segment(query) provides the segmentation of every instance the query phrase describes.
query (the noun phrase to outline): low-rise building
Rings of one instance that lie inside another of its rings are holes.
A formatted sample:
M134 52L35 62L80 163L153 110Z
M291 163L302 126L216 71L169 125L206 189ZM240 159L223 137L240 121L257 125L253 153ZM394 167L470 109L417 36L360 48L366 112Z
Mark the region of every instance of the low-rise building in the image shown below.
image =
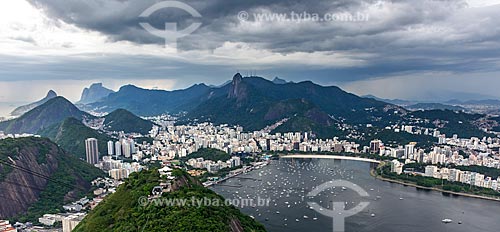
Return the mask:
M0 220L0 232L17 232L17 229L16 229L11 225L9 221L5 220Z

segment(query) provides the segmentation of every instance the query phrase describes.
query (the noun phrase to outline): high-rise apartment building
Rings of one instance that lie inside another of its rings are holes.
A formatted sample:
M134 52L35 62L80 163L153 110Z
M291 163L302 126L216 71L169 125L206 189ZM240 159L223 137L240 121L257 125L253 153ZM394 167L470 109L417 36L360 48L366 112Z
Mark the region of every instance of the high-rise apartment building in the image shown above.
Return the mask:
M97 164L99 161L98 141L98 140L94 138L89 138L85 140L86 154L87 162L90 164Z

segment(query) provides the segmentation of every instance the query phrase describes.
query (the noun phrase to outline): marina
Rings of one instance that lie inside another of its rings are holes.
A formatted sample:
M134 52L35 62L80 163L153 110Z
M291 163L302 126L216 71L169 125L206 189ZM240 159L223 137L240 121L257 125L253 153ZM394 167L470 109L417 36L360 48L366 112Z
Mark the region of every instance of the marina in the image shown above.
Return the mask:
M363 161L349 160L297 158L284 158L272 161L269 165L240 175L236 178L232 178L210 188L228 199L238 198L243 199L269 199L269 206L243 207L241 211L264 224L269 231L300 231L311 230L315 231L332 229L332 219L320 214L326 210L331 210L334 202L342 202L346 210L357 206L361 202L369 202L369 206L356 215L346 218L345 223L346 231L399 231L412 229L412 231L497 231L489 228L498 228L500 224L492 215L500 213L500 203L456 196L445 196L438 192L421 190L415 188L382 181L370 176L369 171L377 164ZM368 197L362 197L351 189L347 187L332 187L325 190L312 197L307 194L321 184L332 182L336 180L346 180L366 190ZM322 207L317 211L308 205L308 202L315 202ZM237 188L225 185L237 185L242 186Z

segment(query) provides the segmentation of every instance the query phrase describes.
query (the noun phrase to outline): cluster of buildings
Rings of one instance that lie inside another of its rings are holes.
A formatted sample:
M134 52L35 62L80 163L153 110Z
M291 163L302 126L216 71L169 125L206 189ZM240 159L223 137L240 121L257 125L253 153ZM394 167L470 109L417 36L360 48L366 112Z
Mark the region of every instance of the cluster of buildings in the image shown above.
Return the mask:
M84 197L79 200L63 206L63 209L68 212L79 212L87 206L90 202L90 200L86 197Z
M96 166L98 167L109 174L110 177L116 180L122 180L126 178L132 173L141 171L144 167L138 162L124 162L123 160L115 159L111 156L103 156L103 157L102 161Z
M123 182L108 178L99 178L92 181L92 185L96 187L94 191L94 198L90 200L86 197L67 205L64 205L63 208L66 212L65 213L51 214L45 214L38 219L39 223L45 226L54 226L57 222L61 222L63 232L71 232L83 219L87 215L83 211L87 209L94 209L99 203L103 201L106 196L112 193L116 192L116 188Z
M406 172L403 168L405 164L418 162L426 164L424 173L414 172L408 172L413 174L456 182L500 191L499 183L500 177L490 177L480 173L465 171L453 168L439 168L437 165L445 166L451 164L458 166L469 166L474 165L500 169L500 158L499 154L500 148L500 140L497 138L479 138L473 137L469 139L459 138L455 135L449 139L443 134L436 130L432 135L438 139L438 145L433 147L431 151L427 153L422 149L416 149L416 143L410 143L404 146L398 146L397 148L385 147L381 140L374 140L370 142L369 152L373 153L377 153L382 156L387 156L396 158L390 162L391 171L399 174ZM404 163L398 160L405 160Z
M126 139L122 137L120 140L115 142L111 141L107 141L107 155L112 156L116 158L133 158L132 156L138 154L136 150L135 141L131 138ZM100 156L98 140L95 138L87 138L85 141L86 154L86 158L87 162L94 165L99 163L99 158Z
M208 172L212 173L216 173L220 170L224 168L233 168L241 166L241 161L240 157L236 156L234 156L225 162L220 160L216 161L208 160L204 160L204 158L189 159L186 163L192 167L194 168L201 169L207 169Z
M85 140L86 154L87 162L95 166L108 173L110 177L116 180L121 180L127 178L132 173L141 171L144 167L138 162L127 162L123 160L131 160L140 161L143 157L142 151L137 151L135 142L132 138L125 139L123 138L116 142L110 141L107 142L107 156L102 156L102 159L99 159L100 156L98 144L98 140L94 138L89 138Z
M39 222L44 225L47 226L52 226L57 222L61 222L62 226L62 232L70 232L85 218L86 214L84 213L67 213L65 214L46 214L42 216L44 217L39 218Z
M331 139L311 139L308 133L293 132L272 134L265 130L250 132L244 132L242 127L222 125L216 126L209 123L202 123L194 125L177 125L169 124L161 129L155 128L150 132L155 139L152 145L142 145L141 149L148 150L148 154L152 154L152 160L170 160L188 155L202 148L213 148L222 150L228 153L242 152L255 153L270 151L333 152L360 153L371 153L406 161L402 163L396 160L392 166L395 172L402 173L404 164L413 162L424 163L431 165L443 165L452 164L464 166L475 165L500 168L500 159L499 155L500 143L499 138L475 138L463 139L454 134L450 139L436 129L422 128L407 125L387 128L392 130L396 133L404 132L408 133L428 135L436 138L437 145L428 152L419 148L417 143L413 142L403 145L398 145L394 147L387 146L380 140L372 140L368 146L361 146L355 143L335 138ZM224 167L233 167L232 161L225 162L200 159L189 159L187 164L195 168L206 169L213 174ZM483 182L494 187L493 182L486 177Z
M95 205L91 205L91 209L92 209L99 203L108 195L113 193L116 192L117 187L123 183L122 181L114 179L108 178L96 178L98 179L92 181L91 184L96 187L96 188L93 193L95 197L94 196L94 200L96 203Z
M122 156L126 158L132 158L132 155L137 153L135 145L135 141L131 138L125 139L123 138L118 141L114 142L112 141L108 141L107 144L107 152L109 156L114 156L117 158Z
M429 165L425 166L425 172L423 173L408 171L403 170L404 163L400 162L395 159L390 162L391 167L391 171L398 174L402 174L404 172L410 173L414 175L418 175L428 177L439 179L447 180L451 182L458 182L469 185L491 189L498 191L500 191L500 177L491 177L475 172L467 171L463 171L458 169L452 168L445 168L447 167L440 168L434 165Z
M0 139L13 138L31 137L36 136L34 137L39 137L41 136L30 134L25 133L21 134L6 134L2 131L0 131Z
M256 153L268 151L296 151L311 152L324 151L339 152L343 151L348 152L358 152L359 145L353 142L341 141L334 139L320 140L322 139L310 139L308 133L293 132L289 133L281 133L271 134L265 131L244 132L242 127L223 125L215 126L210 123L203 123L195 125L171 125L167 126L162 130L155 128L150 133L155 139L152 145L138 145L144 150L153 155L152 159L163 160L171 160L177 158L184 157L203 148L212 148L221 150L230 154L242 152L247 153Z
M442 165L453 164L461 166L468 166L475 165L496 168L500 169L500 139L496 138L481 138L473 137L468 139L460 138L456 135L448 139L445 134L440 134L439 131L434 131L433 136L438 140L438 144L432 148L431 152L426 152L422 149L417 149L417 143L412 142L406 145L400 145L396 147L389 147L384 145L382 141L378 140L371 141L368 148L368 152L382 156L386 156L394 158L407 160L410 162L427 163L435 165L440 164ZM367 151L366 148L362 151Z
M425 167L425 171L424 176L447 180L453 182L458 182L485 188L489 188L495 190L500 190L498 184L500 181L500 177L497 177L497 179L492 178L476 172L464 171L456 169L443 168L439 168L433 165L429 165Z

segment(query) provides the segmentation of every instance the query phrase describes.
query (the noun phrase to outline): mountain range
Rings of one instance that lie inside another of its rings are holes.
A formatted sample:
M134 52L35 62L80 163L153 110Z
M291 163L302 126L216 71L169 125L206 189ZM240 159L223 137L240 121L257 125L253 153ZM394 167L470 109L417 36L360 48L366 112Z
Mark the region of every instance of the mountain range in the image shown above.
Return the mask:
M428 104L429 107L432 103L436 107L430 107L435 109L450 108L448 107L443 107L443 105L448 106L459 106L461 107L469 105L488 106L496 106L500 107L500 100L493 99L487 98L490 96L485 96L479 100L460 100L456 99L446 100L441 100L435 99L434 102L414 100L390 99L379 98L379 97L372 95L365 95L361 97L367 98L371 98L380 101L386 102L392 104L401 106L406 107L419 104ZM429 108L428 106L423 108Z
M40 130L61 122L67 118L72 117L81 120L94 118L93 116L80 110L68 100L60 96L51 99L27 112L18 118L3 122L0 122L0 131L3 131L7 133L17 134L26 133L35 134Z
M310 81L296 82L289 82L278 79L271 81L256 76L244 77L237 72L229 83L218 87L210 87L204 84L198 84L185 89L172 91L143 89L132 85L122 86L118 92L112 93L98 101L83 106L87 111L90 107L97 112L112 112L101 118L95 117L78 109L72 103L61 97L54 98L13 120L0 123L0 130L9 133L34 133L45 130L45 134L52 134L51 138L55 139L54 133L46 133L48 126L51 131L65 130L56 127L75 124L60 124L66 119L70 117L80 121L102 120L101 130L146 134L154 124L133 114L148 116L166 113L174 114L181 113L178 123L187 123L197 121L208 121L218 124L242 125L246 131L259 130L272 125L272 132L284 132L295 131L312 132L319 137L342 136L345 132L345 125L360 127L364 127L368 124L381 128L391 125L411 122L411 116L418 115L423 118L427 112L416 114L396 105L368 97L360 97L344 91L336 86L321 86ZM432 104L418 104L413 109L461 110L463 108ZM472 126L477 118L468 122ZM441 114L450 116L455 114Z
M59 96L52 99L38 106L19 117L8 121L0 122L0 130L6 133L15 134L27 133L34 134L41 132L47 133L47 131L53 130L58 126L73 125L75 121L82 122L95 120L100 118L82 111L69 101L63 97ZM102 117L103 124L102 129L106 131L123 131L127 133L138 133L147 134L154 124L139 117L124 109L118 109ZM72 118L71 123L67 124L62 123L68 118ZM61 132L56 133L61 135Z
M388 99L380 98L376 96L372 95L364 95L361 97L365 98L369 98L384 102L392 104L401 106L405 106L415 104L419 103L417 102L419 101L414 101L398 99Z
M416 103L418 104L410 105L409 105L404 108L411 110L436 110L436 109L440 110L444 110L463 111L467 111L467 109L463 107L460 106L450 105L439 103Z
M287 81L278 77L275 77L272 82L275 84L284 84L291 83Z
M346 92L335 86L324 87L313 83L309 81L294 83L277 84L260 77L243 77L237 73L230 84L218 89L212 89L206 101L199 105L187 114L185 118L194 119L205 119L217 123L239 124L248 130L257 130L283 119L288 119L277 130L284 128L291 130L331 131L334 135L338 123L348 122L352 124L365 123L378 123L382 117L388 122L399 117L395 114L395 110L404 113L405 109L383 102L372 99L362 98ZM331 133L321 133L327 135Z
M92 103L87 105L86 108L92 109L97 111L106 112L110 112L117 109L125 109L137 115L144 116L152 116L167 113L174 113L191 110L202 102L204 98L208 95L211 88L204 84L197 84L186 89L170 91L162 90L152 90L140 88L132 85L126 85L120 88L118 92L113 93L97 102Z
M464 101L453 99L455 100L450 100L444 103L458 105L485 105L496 106L500 106L500 100L493 99L475 100L470 100Z
M12 116L20 116L29 111L40 105L41 105L46 102L53 98L57 97L57 93L52 90L50 90L44 98L36 102L21 106L20 106L13 110L10 114Z
M122 86L119 91L86 106L96 111L107 112L122 108L139 115L148 116L166 113L174 114L182 112L188 112L181 120L186 121L197 119L209 120L215 123L225 123L242 125L246 130L257 130L283 119L287 121L277 130L294 129L300 129L316 131L330 131L322 134L334 134L338 124L345 121L353 124L360 123L381 123L383 118L388 121L396 120L400 117L394 112L405 113L404 109L394 105L373 99L362 98L333 86L324 87L308 81L293 83L277 78L273 81L254 76L243 78L238 72L233 78L231 82L219 87L211 87L204 84L198 84L185 89L172 91L144 89L130 85Z

